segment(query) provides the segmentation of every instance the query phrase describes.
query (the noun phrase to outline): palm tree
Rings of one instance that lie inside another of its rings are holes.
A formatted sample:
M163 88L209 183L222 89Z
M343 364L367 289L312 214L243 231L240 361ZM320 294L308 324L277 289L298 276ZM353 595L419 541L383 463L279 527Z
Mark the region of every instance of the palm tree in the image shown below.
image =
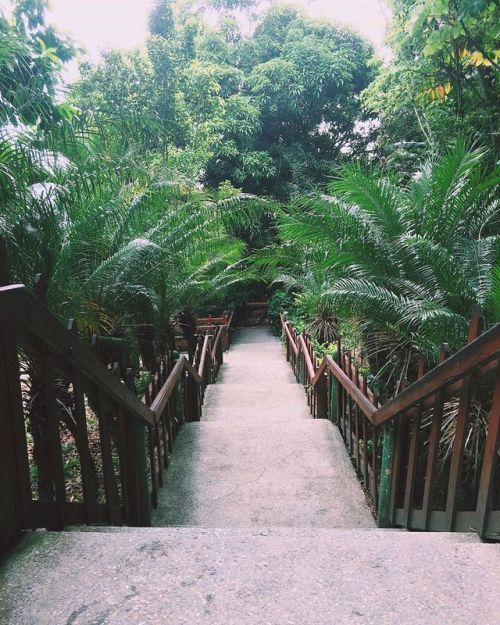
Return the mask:
M469 318L474 307L481 305L487 324L500 319L498 268L500 264L499 207L495 191L499 170L487 171L488 154L484 149L471 147L460 141L454 149L437 160L426 163L407 186L402 187L376 169L352 163L343 167L338 178L330 186L330 195L301 197L282 210L279 219L280 249L266 250L256 257L257 265L267 267L273 279L291 287L300 293L307 293L314 275L316 307L320 310L328 304L332 315L356 324L360 328L362 347L373 371L379 371L383 363L389 361L393 364L384 372L387 383L388 370L399 370L398 381L414 372L417 355L424 354L429 361L435 360L443 340L454 350L464 343Z

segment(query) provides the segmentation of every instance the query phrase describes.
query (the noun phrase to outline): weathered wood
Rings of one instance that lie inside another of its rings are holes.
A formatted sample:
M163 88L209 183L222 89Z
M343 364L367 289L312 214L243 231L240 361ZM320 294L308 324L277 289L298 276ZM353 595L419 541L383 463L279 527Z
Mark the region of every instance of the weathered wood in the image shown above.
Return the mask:
M382 461L380 475L380 485L379 490L377 523L379 528L387 528L391 526L391 493L393 490L393 477L392 473L393 469L394 456L393 452L394 446L394 429L395 425L392 423L387 423L383 428L382 457Z
M465 444L466 434L469 420L473 391L473 386L474 376L470 374L464 377L463 385L461 390L455 430L455 436L453 444L449 477L446 504L446 515L447 525L450 531L454 528L460 489L460 482ZM469 328L468 339L469 344L476 340L480 333L481 327L481 317L477 309L472 316Z
M464 377L482 365L495 358L500 351L500 322L467 345L443 363L432 370L378 410L373 417L373 423L379 425L389 420L432 395L442 388L450 384L459 378Z
M114 515L114 511L119 504L118 489L115 471L114 472L112 439L111 428L111 415L104 409L99 392L96 396L93 401L98 420L99 428L101 458L103 477L105 497L109 513L108 521L113 525L117 524L117 519Z
M167 380L157 395L152 402L150 409L155 414L153 424L160 419L163 411L181 376L186 372L190 375L197 384L201 384L201 379L198 373L193 368L185 356L181 356L175 365Z
M0 447L0 551L16 538L21 530L32 526L31 509L31 491L26 439L19 372L19 365L15 342L15 330L11 324L0 327L0 389L0 426L1 430Z
M327 391L328 379L323 372L321 382L314 387L314 391L316 399L316 418L323 419L328 418L328 412Z
M487 532L489 512L495 472L496 467L498 460L498 454L500 442L500 361L499 361L493 395L492 405L489 416L488 430L483 459L477 505L477 521L476 528L479 535L484 538Z
M6 243L3 237L0 237L0 287L2 287L10 284L10 269L8 259L8 255L7 250Z
M326 356L327 365L330 370L355 403L356 403L364 415L366 416L371 420L377 409L376 407L351 380L349 375L346 374L330 356Z
M94 520L91 514L91 506L97 502L97 488L94 463L90 452L88 434L85 400L81 377L78 371L74 371L71 377L72 381L75 411L74 409L74 415L76 426L75 442L79 453L81 470L83 501L85 507L86 523L91 524Z

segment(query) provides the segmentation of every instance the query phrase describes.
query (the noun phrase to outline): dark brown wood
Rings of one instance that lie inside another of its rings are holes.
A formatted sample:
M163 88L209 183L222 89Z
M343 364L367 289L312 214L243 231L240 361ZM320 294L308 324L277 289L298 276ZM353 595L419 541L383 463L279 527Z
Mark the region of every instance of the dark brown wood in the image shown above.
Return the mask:
M181 376L186 372L189 374L196 384L201 384L201 379L199 375L193 368L185 356L181 356L175 365L167 380L160 391L151 404L150 410L155 414L154 421L155 422L160 419L163 411Z
M79 373L74 371L72 377L73 392L75 409L74 414L76 425L76 445L79 453L81 470L83 501L85 508L86 523L90 524L93 522L91 511L91 506L96 503L97 497L97 486L92 457L90 452L88 434L85 400L82 381Z
M330 370L362 412L371 421L377 409L376 407L352 381L349 375L346 374L330 356L326 356L327 365Z
M442 388L450 384L459 378L464 377L493 359L500 351L500 322L467 345L443 363L425 375L422 379L417 381L399 395L379 409L371 422L379 425L389 420L432 395Z
M154 424L154 417L150 410L131 393L113 375L77 337L68 332L66 328L22 285L14 285L0 288L0 320L4 314L14 314L20 323L24 324L55 353L67 359L68 367L78 369L82 376L86 378L98 388L105 391L108 397L130 412L136 413L138 417L147 423Z
M484 451L480 482L477 505L477 521L476 528L479 535L484 538L487 532L491 498L495 471L498 460L498 454L500 442L500 360L497 368L496 379L495 383L491 408L489 418L487 438Z
M416 472L419 449L419 442L421 419L421 414L418 410L411 420L410 439L410 446L409 450L407 471L406 478L404 502L405 527L411 528L411 518L415 486Z
M405 437L407 425L404 414L394 425L395 430L394 433L393 458L391 476L390 516L391 523L395 524L395 513L397 506L397 500L399 492L400 482L400 478L403 467L403 448L405 441Z
M47 447L49 451L51 475L54 488L55 502L58 513L56 525L48 529L58 530L64 528L64 522L62 509L63 505L66 501L66 493L60 430L58 405L57 400L55 374L52 355L43 348L42 352L38 356L41 371L44 419L46 424L45 434L47 438Z
M15 341L15 329L10 323L0 327L0 386L0 430L0 550L8 546L11 541L17 538L20 531L33 526L31 511L31 491L26 439L19 372L19 365Z
M406 479L404 501L405 527L409 529L411 526L411 518L414 495L417 465L420 447L421 409L419 406L411 418L410 441ZM424 374L424 360L421 356L419 363L417 379L421 379Z
M3 237L0 237L0 287L2 287L10 284L10 271L6 243Z
M156 464L155 445L155 428L148 428L147 434L148 440L148 448L150 468L151 482L151 504L154 508L158 508L158 472ZM160 472L161 470L161 464L160 466Z
M460 488L460 481L465 444L466 433L468 425L473 392L473 387L474 375L467 375L464 379L460 395L451 460L446 503L446 514L447 526L450 532L454 529ZM469 328L468 339L469 344L476 340L479 335L481 328L481 317L477 309L472 316Z
M114 511L119 504L118 489L116 477L113 462L113 451L111 433L111 416L108 412L104 410L99 393L94 400L95 410L98 418L100 442L100 447L103 477L105 497L109 513L109 522L113 525L117 524L118 520L114 515Z
M423 515L425 528L428 529L432 508L432 501L434 490L434 484L441 432L441 428L444 405L444 393L440 389L435 395L433 400L431 429L429 440L423 499ZM440 351L439 363L443 363L449 356L449 345L443 344Z
M373 441L372 450L372 474L373 478L372 487L372 495L375 509L378 510L378 492L379 488L378 477L379 473L378 452L378 428L375 426L373 426L372 433L372 443Z
M316 399L316 418L323 419L328 418L328 404L327 391L328 379L323 371L321 382L314 387L313 386Z

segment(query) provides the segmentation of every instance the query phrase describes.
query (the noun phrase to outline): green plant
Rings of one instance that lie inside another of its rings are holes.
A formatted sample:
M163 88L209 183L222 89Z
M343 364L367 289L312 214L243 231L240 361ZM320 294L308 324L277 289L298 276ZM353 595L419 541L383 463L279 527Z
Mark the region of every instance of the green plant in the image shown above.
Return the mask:
M269 301L268 312L268 316L271 321L271 327L274 334L279 335L281 332L281 328L279 318L280 313L291 313L293 309L293 300L291 296L288 292L282 290L278 290L274 292Z

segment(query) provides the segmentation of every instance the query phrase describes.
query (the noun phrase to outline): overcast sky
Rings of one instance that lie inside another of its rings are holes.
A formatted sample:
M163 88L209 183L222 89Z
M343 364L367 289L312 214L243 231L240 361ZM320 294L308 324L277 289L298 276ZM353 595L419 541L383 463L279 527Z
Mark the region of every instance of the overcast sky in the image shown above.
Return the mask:
M95 59L101 50L111 47L120 48L130 48L138 46L145 41L147 16L151 5L151 0L50 0L50 20L62 31L69 33L76 43L87 50L90 57ZM386 24L389 16L384 0L296 0L292 3L303 5L312 18L327 18L347 24L368 38L380 49L382 48ZM0 6L6 7L8 0L0 0Z

